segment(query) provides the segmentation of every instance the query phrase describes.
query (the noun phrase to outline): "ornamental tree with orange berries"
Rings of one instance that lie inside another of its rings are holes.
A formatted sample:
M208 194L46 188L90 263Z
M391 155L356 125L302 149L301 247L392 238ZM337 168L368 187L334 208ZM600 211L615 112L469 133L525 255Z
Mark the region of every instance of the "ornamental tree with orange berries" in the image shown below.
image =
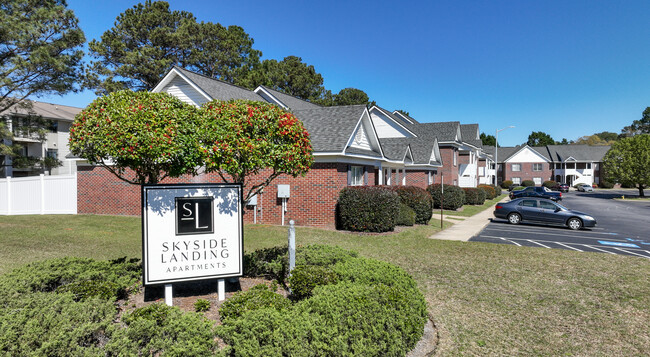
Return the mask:
M200 153L197 149L198 135L198 109L166 93L119 91L97 99L76 116L70 131L69 145L72 153L92 163L102 165L122 180L134 184L155 184L167 177L177 177L184 174L196 175L198 168L202 165Z
M292 114L276 106L267 103L241 100L214 101L203 104L199 110L201 114L200 136L201 140L199 149L207 172L217 172L225 182L241 182L245 189L244 201L248 201L253 195L260 193L274 179L283 174L295 177L306 174L313 162L312 149L310 138L301 121ZM264 175L249 186L248 182L253 175ZM269 168L268 172L263 170Z

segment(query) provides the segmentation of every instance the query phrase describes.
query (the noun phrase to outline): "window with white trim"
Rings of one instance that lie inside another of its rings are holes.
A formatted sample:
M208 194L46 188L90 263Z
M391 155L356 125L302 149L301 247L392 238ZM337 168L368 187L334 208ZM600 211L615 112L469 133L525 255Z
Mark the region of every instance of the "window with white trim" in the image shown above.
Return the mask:
M533 163L533 171L542 171L543 167L543 164L541 163Z
M363 167L361 166L351 166L351 183L350 181L351 186L362 186L364 181L364 174Z
M519 177L513 177L512 180L513 184L515 184L520 185L521 183L521 178Z
M540 185L542 184L542 180L541 177L534 177L533 180L535 184L536 185Z
M457 166L457 153L454 149L453 156L453 165L456 166Z
M587 169L591 169L592 168L592 164L591 163L587 163L586 166Z
M515 163L511 164L511 170L514 172L521 171L521 165L520 163L514 164Z

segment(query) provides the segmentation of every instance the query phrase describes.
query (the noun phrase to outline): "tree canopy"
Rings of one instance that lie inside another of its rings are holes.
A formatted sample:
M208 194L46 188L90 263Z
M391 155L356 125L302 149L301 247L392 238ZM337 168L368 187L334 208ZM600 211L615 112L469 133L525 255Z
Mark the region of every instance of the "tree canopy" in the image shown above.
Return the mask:
M144 4L140 3L122 13L117 17L114 27L103 33L100 40L94 40L89 43L90 54L94 59L87 73L86 87L95 89L97 94L104 94L125 89L138 90L151 90L174 64L210 77L234 83L238 78L247 76L249 71L259 63L260 51L252 49L253 39L239 26L225 26L208 22L197 23L196 19L192 13L184 11L171 11L167 2L147 0Z
M643 111L641 119L634 120L632 124L623 128L621 133L625 136L632 136L642 134L650 134L650 107L648 107Z
M631 137L622 139L614 143L603 159L603 167L608 180L626 185L637 187L639 190L639 196L644 197L644 189L650 186L650 155L650 135L646 134L641 134Z
M65 0L5 0L0 3L0 73L0 113L17 103L29 104L23 100L30 96L38 96L54 94L64 94L68 92L78 90L79 79L82 75L82 65L83 52L81 48L85 41L84 33L78 26L78 20L73 11L68 9Z
M76 116L70 131L69 146L72 153L93 163L105 167L119 178L133 184L156 184L168 176L175 177L185 174L196 174L196 169L201 165L200 156L196 149L198 126L197 109L166 93L119 91L97 99Z
M352 105L363 104L369 106L375 105L375 101L370 101L368 95L362 90L355 88L345 88L340 90L338 94L334 94L329 90L323 90L323 93L317 98L311 101L315 103L324 106L335 106Z
M481 133L480 135L480 139L481 139L483 145L490 146L496 146L496 140L495 136L491 135L486 135L485 133Z
M200 149L207 172L217 172L225 182L240 182L247 189L245 202L258 193L280 175L298 176L306 173L313 162L311 142L309 136L302 123L294 115L268 103L239 100L215 101L205 103L201 108L201 138ZM270 168L270 172L263 172L265 168Z
M553 145L555 144L555 140L548 134L544 132L538 131L540 132L533 132L529 135L527 143L527 145L532 146L540 146Z
M304 100L310 100L319 98L324 90L322 86L323 82L323 78L321 74L316 71L313 65L309 65L303 62L301 57L293 56L287 56L281 62L274 59L265 60L249 74L247 78L236 82L236 83L249 88L254 88L260 85L297 97Z

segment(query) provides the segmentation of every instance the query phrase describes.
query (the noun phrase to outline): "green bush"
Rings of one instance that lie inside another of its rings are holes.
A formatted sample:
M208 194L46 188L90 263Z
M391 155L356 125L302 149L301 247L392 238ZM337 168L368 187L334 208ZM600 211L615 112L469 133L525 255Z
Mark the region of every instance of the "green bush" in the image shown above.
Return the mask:
M614 187L614 183L605 180L601 180L599 184L598 185L599 188L605 188L607 189L612 188Z
M299 265L292 271L289 280L291 291L291 297L295 300L301 300L312 296L313 290L318 286L330 284L334 284L338 282L338 276L330 267L314 265Z
M400 203L398 215L396 224L400 226L412 226L415 224L416 214L414 210L410 207L403 203Z
M517 187L513 187L512 191L516 191L525 189L527 187L521 186L515 186Z
M320 355L329 356L395 356L404 355L411 350L422 335L423 327L427 317L425 301L412 278L400 268L376 260L350 257L335 264L333 270L339 275L340 283L317 286L313 291L313 296L301 301L281 312L273 308L265 308L249 311L235 319L228 319L218 330L219 335L230 347L229 354L245 356L279 356L283 355L304 356Z
M296 265L307 265L330 266L342 261L352 258L358 257L358 253L343 249L337 246L321 245L310 245L305 247L299 247L296 252Z
M195 313L196 312L204 312L209 310L211 305L209 301L204 299L197 299L197 300L194 304Z
M183 313L176 307L170 307L163 304L153 304L124 314L122 321L126 327L113 326L111 339L105 345L105 355L114 356L159 356L213 356L218 348L214 340L214 333L213 322L194 312Z
M495 198L501 195L502 193L502 188L499 186L491 186L494 188L495 192L495 196L494 196Z
M465 193L460 187L449 185L444 185L444 192L443 209L451 210L455 210L463 206L465 198ZM427 189L432 198L434 208L440 208L441 200L441 184L433 184L427 187Z
M526 180L522 181L521 185L525 187L534 187L535 185L534 181L530 180Z
M223 303L219 311L221 321L225 322L230 319L235 319L240 317L248 311L271 307L278 310L282 310L291 306L291 302L282 296L272 291L264 284L259 284L247 291L237 293Z
M339 195L338 206L338 220L340 229L353 231L380 232L392 231L396 224L396 213L399 209L399 196L388 187L372 186L364 186L362 187L347 187L342 190Z
M543 182L542 186L551 189L555 188L558 184L556 181L552 180L548 180Z
M497 198L497 194L495 190L494 186L488 185L478 185L478 188L484 191L486 198L486 199L490 200L495 198L496 196Z
M463 189L465 193L465 197L464 204L475 205L481 205L485 202L486 196L485 191L479 188L463 188Z
M283 283L288 271L288 248L285 246L281 246L275 247L261 249L248 253L244 253L244 276L262 276L277 280L278 282Z
M428 224L432 215L432 202L431 195L424 189L414 186L396 186L392 189L398 194L401 203L406 205L413 209L416 215L415 220L415 224Z
M513 185L513 182L510 180L505 180L501 183L501 187L504 189L509 189L509 187Z

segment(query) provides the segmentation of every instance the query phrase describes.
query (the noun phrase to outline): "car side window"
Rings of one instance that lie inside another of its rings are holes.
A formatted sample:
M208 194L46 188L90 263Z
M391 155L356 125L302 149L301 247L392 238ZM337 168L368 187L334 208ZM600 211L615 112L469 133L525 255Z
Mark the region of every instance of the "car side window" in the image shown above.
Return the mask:
M530 207L537 207L537 202L534 200L523 200L520 204L521 206Z
M540 201L540 207L544 209L556 210L557 206L550 202L544 201Z

